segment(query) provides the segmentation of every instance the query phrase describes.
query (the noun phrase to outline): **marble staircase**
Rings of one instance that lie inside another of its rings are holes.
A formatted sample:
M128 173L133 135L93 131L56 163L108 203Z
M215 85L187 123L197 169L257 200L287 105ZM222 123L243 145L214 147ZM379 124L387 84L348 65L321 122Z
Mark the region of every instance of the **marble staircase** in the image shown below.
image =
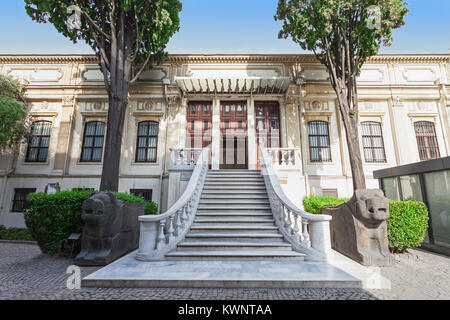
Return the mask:
M255 260L278 259L303 260L305 255L292 250L291 244L285 241L274 221L264 181L260 171L240 170L210 170L207 175L194 221L184 240L177 244L176 249L164 255L167 260Z

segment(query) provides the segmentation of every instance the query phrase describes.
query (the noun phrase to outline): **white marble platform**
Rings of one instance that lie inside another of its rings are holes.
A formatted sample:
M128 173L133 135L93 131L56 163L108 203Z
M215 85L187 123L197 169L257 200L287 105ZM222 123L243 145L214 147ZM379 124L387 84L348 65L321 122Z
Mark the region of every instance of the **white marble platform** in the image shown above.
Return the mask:
M339 267L328 263L322 263L302 261L276 260L240 261L236 260L178 261L157 261L147 262L137 261L134 257L137 252L133 252L86 277L82 281L82 285L88 287L189 287L258 288L316 288L320 287L337 288L361 288L366 287L367 278L373 277L365 268L345 257L341 258L341 263L346 269L352 268L353 275Z

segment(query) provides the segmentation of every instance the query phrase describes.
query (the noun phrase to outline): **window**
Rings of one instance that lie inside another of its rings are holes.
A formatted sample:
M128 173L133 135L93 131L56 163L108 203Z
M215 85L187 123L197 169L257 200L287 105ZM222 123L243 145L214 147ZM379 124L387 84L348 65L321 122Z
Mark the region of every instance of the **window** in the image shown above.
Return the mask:
M435 126L433 122L423 121L415 122L414 125L418 147L419 155L421 161L423 161L438 158L440 157L440 154L435 130Z
M322 121L312 121L308 123L309 146L310 150L310 162L332 162L331 154L330 143L329 135L328 122Z
M15 191L11 212L24 212L24 211L26 207L26 198L28 194L36 192L36 188L16 188Z
M26 162L46 162L47 160L48 152L51 130L52 123L47 121L39 121L32 124L31 134L26 155Z
M369 163L386 163L386 157L383 136L381 124L377 122L367 121L369 122L361 122L362 134L362 139L365 161Z
M130 192L132 194L143 198L147 201L152 201L152 189L131 189Z
M150 121L140 122L138 126L137 145L136 162L143 162L156 163L157 157L157 144L158 140L159 126L158 122Z
M95 122L86 122L85 126L82 150L81 158L81 162L101 162L102 160L103 147L105 128L105 122L93 121Z

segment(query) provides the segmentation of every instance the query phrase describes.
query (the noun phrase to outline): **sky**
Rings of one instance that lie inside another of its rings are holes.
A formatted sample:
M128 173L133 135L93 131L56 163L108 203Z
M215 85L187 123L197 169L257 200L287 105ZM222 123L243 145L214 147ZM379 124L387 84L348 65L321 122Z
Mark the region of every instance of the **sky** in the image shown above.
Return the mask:
M172 38L167 47L168 52L174 54L284 54L306 53L290 39L278 39L278 32L282 23L273 19L278 1L274 0L182 0L183 6L180 31ZM75 44L58 33L51 24L39 24L31 20L25 12L23 0L0 0L0 54L89 54L93 51L86 45L82 43ZM450 0L409 0L409 13L406 19L408 24L394 32L394 44L390 47L383 47L379 52L385 54L411 54L450 53Z

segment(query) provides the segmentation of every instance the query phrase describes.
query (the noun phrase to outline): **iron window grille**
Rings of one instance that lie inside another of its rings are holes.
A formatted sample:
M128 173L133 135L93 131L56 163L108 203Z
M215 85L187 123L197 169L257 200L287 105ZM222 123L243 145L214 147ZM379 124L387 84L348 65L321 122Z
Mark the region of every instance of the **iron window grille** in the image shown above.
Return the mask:
M27 203L26 202L26 198L28 194L36 192L36 188L16 188L15 191L12 206L11 212L19 212L19 213L23 212L26 208Z
M434 122L424 121L414 122L414 125L418 147L419 156L421 161L432 160L430 159L440 158L440 154L435 128Z
M131 189L130 192L132 194L143 198L147 201L151 202L152 200L152 189Z
M310 162L332 162L330 143L329 133L328 122L322 121L309 121L308 124L309 148L310 150Z
M386 156L383 136L382 127L379 122L368 121L368 122L361 122L363 150L366 163L386 163Z
M101 162L102 160L103 149L105 129L105 123L98 121L91 122L86 122L85 126L81 158L80 161L83 162Z
M138 128L136 154L136 162L145 163L156 163L157 157L157 151L159 128L159 123L152 121L146 121L138 123Z
M47 160L50 139L51 133L51 129L52 123L47 121L37 121L32 124L31 135L28 145L26 156L26 162L46 162Z

